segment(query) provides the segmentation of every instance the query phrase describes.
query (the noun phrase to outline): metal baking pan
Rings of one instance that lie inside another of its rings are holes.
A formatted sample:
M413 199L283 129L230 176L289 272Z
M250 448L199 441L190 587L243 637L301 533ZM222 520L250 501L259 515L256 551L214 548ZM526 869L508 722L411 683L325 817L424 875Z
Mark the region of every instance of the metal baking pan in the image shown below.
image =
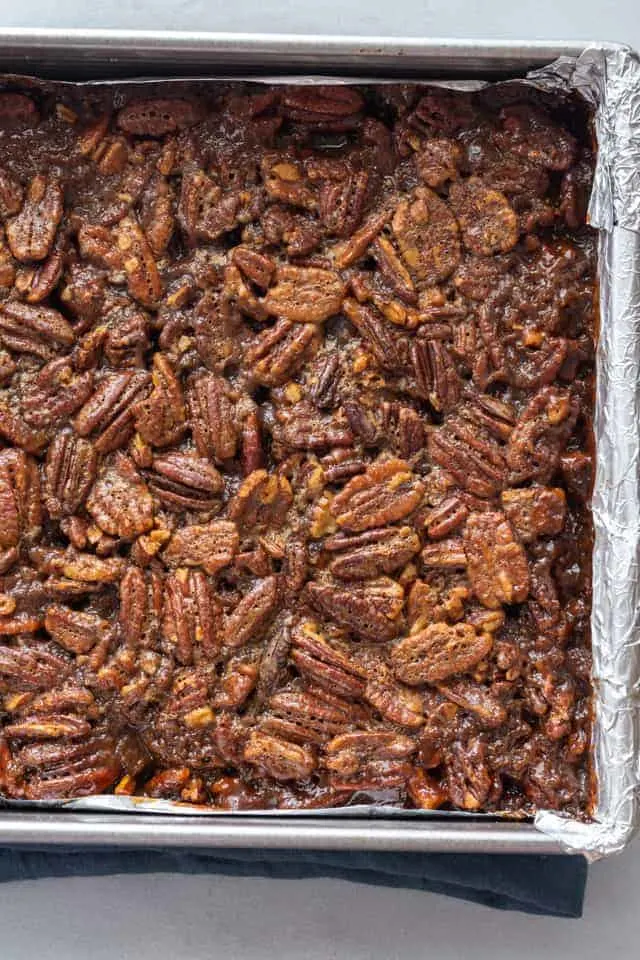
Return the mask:
M382 79L392 77L503 79L510 76L521 76L562 56L578 57L589 44L564 42L514 42L236 34L102 30L66 30L17 28L0 31L0 71L73 81L140 77L290 74L356 75ZM158 814L25 810L13 808L0 809L0 843L15 845L212 848L221 847L340 849L449 852L554 854L564 852L552 837L538 831L531 822L510 822L499 818L447 815L420 819L401 815L354 818L331 816L327 810L322 816L252 815L182 817ZM616 50L618 45L599 44L601 48Z

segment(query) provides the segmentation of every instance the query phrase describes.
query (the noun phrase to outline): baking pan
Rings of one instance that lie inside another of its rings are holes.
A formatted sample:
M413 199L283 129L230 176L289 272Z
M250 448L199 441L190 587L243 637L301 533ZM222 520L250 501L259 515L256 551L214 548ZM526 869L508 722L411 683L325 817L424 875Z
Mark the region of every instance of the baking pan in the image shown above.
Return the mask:
M522 76L561 57L578 58L588 43L469 41L342 37L88 30L15 30L0 30L0 72L69 80L198 76L288 74L360 76L376 79L395 77L450 80L455 78L498 79ZM363 817L303 814L295 816L285 814L181 817L161 814L82 811L58 809L46 812L15 806L0 811L0 842L13 845L38 845L207 848L224 847L334 849L494 853L564 853L553 831L543 834L530 822L510 822L500 818L446 815L421 818L397 811L389 817L380 814ZM614 52L625 48L598 43L598 49Z

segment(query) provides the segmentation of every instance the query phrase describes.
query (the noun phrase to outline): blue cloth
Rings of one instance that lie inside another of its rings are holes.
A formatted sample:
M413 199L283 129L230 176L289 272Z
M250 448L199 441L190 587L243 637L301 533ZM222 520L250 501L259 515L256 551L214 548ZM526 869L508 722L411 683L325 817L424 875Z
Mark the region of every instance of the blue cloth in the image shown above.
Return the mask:
M493 907L533 914L575 918L581 916L587 872L586 860L577 856L489 855L344 852L277 850L273 851L223 849L193 852L97 849L83 850L19 848L0 850L0 882L46 877L91 876L130 873L178 872L188 874L220 874L232 876L289 878L328 877L378 885L434 892Z

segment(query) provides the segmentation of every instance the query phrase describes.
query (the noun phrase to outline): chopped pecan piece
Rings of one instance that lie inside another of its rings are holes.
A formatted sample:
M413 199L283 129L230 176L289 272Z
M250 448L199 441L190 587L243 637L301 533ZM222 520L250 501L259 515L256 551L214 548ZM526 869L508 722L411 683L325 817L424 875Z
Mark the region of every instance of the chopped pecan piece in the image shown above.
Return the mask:
M242 483L228 506L228 516L242 527L261 529L272 524L276 526L281 525L293 501L293 494L288 478L275 473L269 474L266 470L258 469L249 474Z
M448 180L457 180L463 157L463 151L459 144L454 140L443 138L426 139L421 145L416 157L418 172L421 179L429 188L436 189L442 187Z
M502 703L483 686L467 680L457 680L438 685L438 689L445 697L464 709L474 714L482 725L488 727L498 727L505 723L508 714Z
M407 783L407 791L416 808L429 810L441 808L447 801L448 797L446 789L424 770L416 767Z

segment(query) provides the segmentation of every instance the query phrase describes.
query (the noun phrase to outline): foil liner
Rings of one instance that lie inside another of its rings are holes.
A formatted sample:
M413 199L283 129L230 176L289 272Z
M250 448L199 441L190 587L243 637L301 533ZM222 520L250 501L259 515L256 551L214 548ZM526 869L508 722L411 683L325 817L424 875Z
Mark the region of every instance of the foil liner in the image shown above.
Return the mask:
M496 83L494 87L524 85L558 95L579 93L594 109L598 152L589 212L590 224L599 230L600 329L596 360L597 372L595 406L596 471L592 503L594 527L592 631L594 696L592 753L597 787L595 807L591 821L578 820L552 811L538 811L534 825L566 850L595 860L623 849L640 825L640 421L640 60L629 47L609 45L591 45L577 58L563 57L523 78ZM24 809L174 814L184 816L321 817L491 820L507 818L454 812L407 810L392 806L393 799L380 794L338 809L233 812L150 798L101 796L55 801L0 801L0 806ZM130 85L160 86L242 78L217 77L69 83L5 76L0 81L47 90ZM290 77L243 78L253 83L385 83L380 78ZM463 81L425 83L464 91L488 87L484 81Z

